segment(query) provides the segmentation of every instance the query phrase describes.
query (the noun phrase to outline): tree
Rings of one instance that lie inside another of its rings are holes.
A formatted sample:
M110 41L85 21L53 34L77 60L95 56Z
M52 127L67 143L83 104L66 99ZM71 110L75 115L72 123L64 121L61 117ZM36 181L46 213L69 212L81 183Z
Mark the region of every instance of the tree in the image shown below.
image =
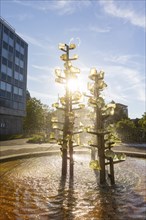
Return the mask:
M127 106L124 105L119 103L116 103L116 107L115 110L114 115L111 116L107 119L106 124L108 125L112 123L115 123L122 120L123 119L128 119L128 113ZM111 103L115 103L113 100Z
M146 132L146 113L145 111L142 117L139 121L138 123L145 132Z
M115 129L118 134L119 138L120 136L121 141L126 142L146 142L146 114L145 112L141 119L135 118L137 119L132 119L126 118L128 119L123 119L115 123Z
M26 108L26 117L24 119L24 130L26 133L30 133L30 134L47 130L49 130L50 124L51 124L51 120L50 113L51 115L49 108L45 105L42 104L41 101L36 99L37 98L33 98L29 97L31 98L27 99Z
M118 134L122 141L129 141L127 142L135 141L135 137L136 139L135 135L137 130L136 129L135 123L130 119L129 118L127 119L122 119L122 120L117 122L116 125L116 130Z
M145 111L142 117L138 122L139 125L141 130L141 140L142 142L146 142L146 113Z

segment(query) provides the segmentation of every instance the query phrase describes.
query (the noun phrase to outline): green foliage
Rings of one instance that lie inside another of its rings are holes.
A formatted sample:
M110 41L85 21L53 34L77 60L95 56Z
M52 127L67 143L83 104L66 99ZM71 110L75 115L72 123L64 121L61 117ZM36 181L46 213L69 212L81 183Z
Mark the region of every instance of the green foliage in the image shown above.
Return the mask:
M115 107L114 115L108 117L106 124L107 122L107 124L116 123L119 121L121 121L123 119L128 119L128 117L126 113L125 112L124 108L122 108L122 106L118 104L116 104L116 109ZM114 101L110 102L113 103L114 103Z
M145 112L142 117L139 121L138 123L145 132L146 132L146 112Z
M25 118L24 119L24 129L25 133L29 134L38 133L36 132L46 131L47 134L50 130L51 124L51 113L50 109L47 106L42 104L40 100L38 100L35 98L29 98L28 100L27 98L26 111L27 113Z
M91 160L89 164L89 167L92 169L97 170L101 170L101 168L98 160Z
M129 119L122 119L121 121L117 122L117 126L116 124L117 128L118 129L123 130L124 129L129 130L135 128L135 125L133 121L128 118Z
M144 130L145 128L145 116L143 116L142 119L138 120L132 120L128 118L129 119L123 119L115 124L115 129L122 142L145 142L146 140L146 135L145 137L146 131Z
M27 142L30 143L40 143L38 144L43 143L49 143L49 140L47 136L43 134L37 134L35 135L34 135L30 138L29 139Z

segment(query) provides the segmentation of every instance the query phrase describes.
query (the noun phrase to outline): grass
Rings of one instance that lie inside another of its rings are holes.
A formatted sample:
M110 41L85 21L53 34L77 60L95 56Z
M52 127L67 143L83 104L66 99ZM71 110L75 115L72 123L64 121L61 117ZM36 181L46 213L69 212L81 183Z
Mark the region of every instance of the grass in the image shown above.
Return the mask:
M33 134L31 138L28 138L30 139L26 142L31 143L48 143L49 141L49 139L43 134L34 134L34 136Z

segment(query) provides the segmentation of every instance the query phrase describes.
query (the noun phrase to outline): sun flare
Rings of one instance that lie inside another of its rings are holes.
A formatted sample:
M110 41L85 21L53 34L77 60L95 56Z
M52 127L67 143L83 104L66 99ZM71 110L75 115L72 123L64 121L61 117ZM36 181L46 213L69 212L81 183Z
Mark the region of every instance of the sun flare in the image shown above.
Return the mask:
M78 80L74 79L69 79L67 84L70 91L73 92L77 91L79 87L79 83Z

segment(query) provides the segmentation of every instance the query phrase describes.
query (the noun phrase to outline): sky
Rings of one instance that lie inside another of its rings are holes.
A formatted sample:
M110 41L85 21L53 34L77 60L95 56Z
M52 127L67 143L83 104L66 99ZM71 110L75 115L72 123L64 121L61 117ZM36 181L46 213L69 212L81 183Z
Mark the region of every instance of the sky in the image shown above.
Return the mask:
M55 76L54 72L55 68L59 68L64 69L63 62L60 58L63 52L58 49L58 43L75 43L77 47L74 51L71 51L70 57L77 53L79 57L77 61L73 61L73 65L81 70L78 78L80 90L86 92L87 90L87 82L90 81L88 77L91 68L95 67L98 71L103 70L105 73L105 81L108 86L103 93L107 102L114 101L128 106L129 118L141 118L146 110L146 96L145 51L146 47L145 43L146 31L146 0L78 0L40 0L0 0L0 16L5 19L28 44L28 66L27 87L32 97L35 97L51 107L53 103L57 101L58 97L64 94L63 85L55 83Z

